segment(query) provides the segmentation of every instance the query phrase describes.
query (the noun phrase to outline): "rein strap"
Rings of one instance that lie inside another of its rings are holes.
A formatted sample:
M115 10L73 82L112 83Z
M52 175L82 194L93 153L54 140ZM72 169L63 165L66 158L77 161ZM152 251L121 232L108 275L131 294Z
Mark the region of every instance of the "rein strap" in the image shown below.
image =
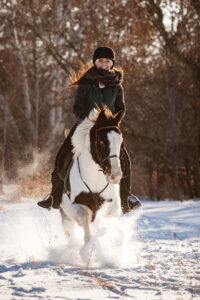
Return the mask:
M92 192L90 188L84 180L83 180L80 168L79 157L77 158L78 164L78 168L81 179L85 185L88 189L91 194L95 194L95 193ZM107 184L100 192L96 193L97 194L99 195L108 187L109 183L109 181Z

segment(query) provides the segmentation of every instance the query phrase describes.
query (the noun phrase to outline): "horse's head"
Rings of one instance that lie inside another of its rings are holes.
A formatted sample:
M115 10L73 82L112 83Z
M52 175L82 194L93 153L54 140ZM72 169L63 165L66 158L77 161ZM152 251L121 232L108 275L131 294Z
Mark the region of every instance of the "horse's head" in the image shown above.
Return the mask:
M90 133L90 147L92 156L94 161L99 165L101 169L107 177L108 182L116 184L119 183L122 177L122 174L120 162L120 151L122 140L122 135L119 126L122 116L122 112L117 113L119 114L114 115L107 109L103 109L99 114L95 122L95 125L91 128Z

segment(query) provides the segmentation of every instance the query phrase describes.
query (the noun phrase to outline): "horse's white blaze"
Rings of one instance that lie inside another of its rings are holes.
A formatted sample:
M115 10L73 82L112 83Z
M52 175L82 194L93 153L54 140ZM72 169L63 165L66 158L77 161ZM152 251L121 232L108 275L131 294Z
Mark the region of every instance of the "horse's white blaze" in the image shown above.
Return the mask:
M108 138L110 147L110 151L109 155L112 156L112 155L116 155L117 157L110 158L111 170L111 172L109 176L108 177L108 181L115 184L119 183L122 177L122 173L121 168L119 156L120 156L120 149L122 141L122 135L114 131L112 131L107 134Z

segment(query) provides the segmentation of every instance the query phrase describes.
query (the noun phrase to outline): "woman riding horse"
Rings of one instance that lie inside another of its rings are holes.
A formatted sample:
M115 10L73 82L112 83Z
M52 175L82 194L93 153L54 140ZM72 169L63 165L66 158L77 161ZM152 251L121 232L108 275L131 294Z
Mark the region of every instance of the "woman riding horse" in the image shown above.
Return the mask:
M71 138L78 124L88 115L91 110L97 106L102 109L104 104L108 107L112 113L117 113L121 110L125 115L125 107L122 83L122 79L123 75L122 71L114 66L115 62L115 54L112 48L108 47L99 47L94 51L93 58L93 66L83 73L81 70L81 75L71 82L70 86L78 85L78 87L75 98L73 110L76 117L77 121L62 145L56 157L55 163L55 167L52 173L52 190L50 196L45 200L38 202L38 205L44 208L50 209L51 207L59 209L62 198L65 174L73 157ZM137 198L135 202L131 200L131 163L125 146L122 144L120 155L120 158L123 175L120 184L120 192L122 211L125 213L140 206L141 204Z

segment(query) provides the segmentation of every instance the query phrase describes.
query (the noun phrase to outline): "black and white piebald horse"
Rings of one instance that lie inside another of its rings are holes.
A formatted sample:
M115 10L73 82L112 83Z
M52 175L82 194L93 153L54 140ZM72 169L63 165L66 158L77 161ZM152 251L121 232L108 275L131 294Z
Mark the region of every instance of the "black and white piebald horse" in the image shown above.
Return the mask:
M120 151L122 140L122 134L119 127L122 116L120 112L114 116L107 108L103 110L99 113L95 108L86 119L79 124L74 133L72 139L72 143L74 147L74 162L69 175L69 180L71 191L70 195L63 193L61 208L61 214L63 218L79 224L84 230L84 238L87 242L91 237L90 223L94 221L97 214L101 211L104 216L116 216L122 214L119 186L120 181L122 177L122 173L120 163Z

